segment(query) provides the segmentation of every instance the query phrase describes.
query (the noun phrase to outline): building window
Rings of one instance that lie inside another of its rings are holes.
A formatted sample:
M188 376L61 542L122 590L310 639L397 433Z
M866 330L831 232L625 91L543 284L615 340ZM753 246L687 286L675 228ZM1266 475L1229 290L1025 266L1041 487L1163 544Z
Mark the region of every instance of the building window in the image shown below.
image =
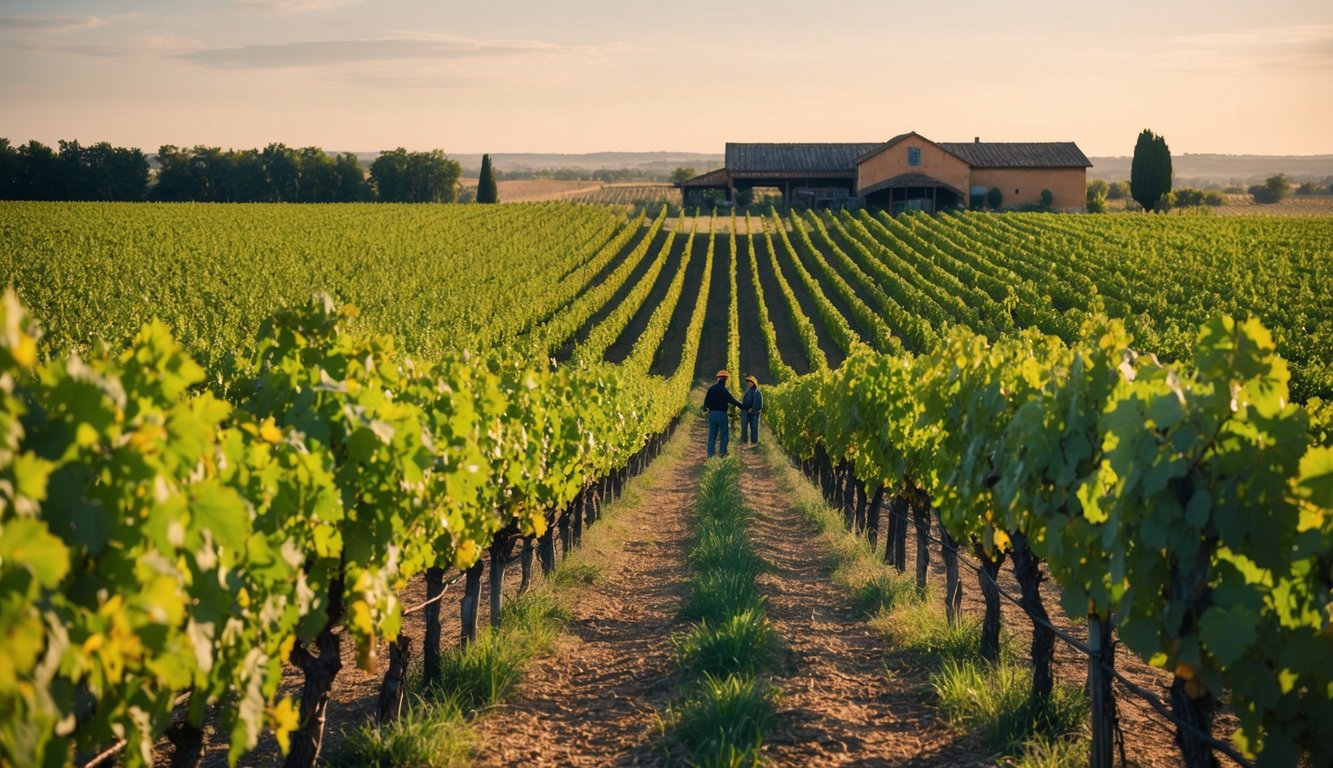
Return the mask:
M907 150L908 165L913 167L921 165L921 151L919 147L909 147Z

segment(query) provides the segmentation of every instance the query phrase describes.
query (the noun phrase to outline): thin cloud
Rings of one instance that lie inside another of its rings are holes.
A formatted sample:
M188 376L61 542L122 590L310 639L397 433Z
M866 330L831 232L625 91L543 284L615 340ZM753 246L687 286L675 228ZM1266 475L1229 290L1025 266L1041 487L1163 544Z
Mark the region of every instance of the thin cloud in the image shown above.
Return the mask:
M30 31L63 32L100 27L110 22L109 18L93 16L85 16L79 17L69 16L17 15L15 16L0 16L0 29L9 29Z
M1264 27L1176 36L1164 38L1165 47L1148 49L1143 46L1118 49L1098 48L1087 51L1085 55L1097 66L1109 68L1130 67L1145 71L1240 77L1279 72L1333 71L1333 25L1300 25L1280 27Z
M375 90L396 90L400 89L433 90L473 87L477 88L519 84L525 82L522 78L512 77L491 71L468 74L460 74L429 69L386 69L382 70L363 70L329 73L323 76L324 80L347 86Z
M234 0L247 13L268 16L289 15L308 12L327 10L338 7L359 4L362 0Z
M1309 43L1333 45L1333 25L1295 25L1279 27L1264 27L1222 32L1192 34L1168 38L1169 42L1177 45L1222 48L1274 46L1284 47Z
M291 42L280 44L201 49L180 53L180 58L198 65L224 69L264 69L329 66L333 65L412 60L449 60L530 56L603 56L631 49L627 44L619 43L597 46L568 46L540 41L506 40L483 40L446 36L402 36L381 38Z
M187 40L168 34L139 34L126 37L117 43L55 43L35 41L12 41L0 43L0 46L43 54L60 54L105 59L158 59L169 56L176 56L189 51L197 50L200 44L196 41Z

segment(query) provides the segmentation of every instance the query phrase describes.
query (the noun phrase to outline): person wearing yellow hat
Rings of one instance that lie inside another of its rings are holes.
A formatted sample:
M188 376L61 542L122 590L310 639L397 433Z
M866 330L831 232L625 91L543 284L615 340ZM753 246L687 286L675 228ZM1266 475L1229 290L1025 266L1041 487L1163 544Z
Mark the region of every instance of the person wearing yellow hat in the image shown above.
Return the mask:
M742 397L741 432L741 444L747 443L747 432L749 445L757 445L758 441L759 418L763 405L763 399L756 376L748 375L745 380L749 386Z
M715 454L715 446L720 435L720 455L724 457L728 454L729 431L728 414L730 406L743 407L742 403L734 398L727 388L729 373L725 370L718 370L716 383L708 389L704 399L703 408L707 413L709 422L707 452L709 459Z

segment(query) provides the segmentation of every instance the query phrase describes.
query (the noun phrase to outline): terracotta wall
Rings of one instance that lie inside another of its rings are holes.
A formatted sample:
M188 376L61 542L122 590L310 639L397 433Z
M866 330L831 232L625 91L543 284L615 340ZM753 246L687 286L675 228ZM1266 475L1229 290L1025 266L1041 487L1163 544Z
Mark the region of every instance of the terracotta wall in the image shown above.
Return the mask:
M906 173L920 173L951 185L966 195L969 185L969 166L959 158L946 152L930 142L914 136L902 140L861 163L858 167L858 190L866 188L886 179ZM908 166L908 147L920 148L922 161L916 166Z
M1053 193L1053 207L1064 211L1083 211L1086 203L1086 168L1060 168L1056 169L974 169L971 173L971 184L988 188L998 187L1003 195L1002 207L1009 207L1040 203L1041 190L1048 189Z

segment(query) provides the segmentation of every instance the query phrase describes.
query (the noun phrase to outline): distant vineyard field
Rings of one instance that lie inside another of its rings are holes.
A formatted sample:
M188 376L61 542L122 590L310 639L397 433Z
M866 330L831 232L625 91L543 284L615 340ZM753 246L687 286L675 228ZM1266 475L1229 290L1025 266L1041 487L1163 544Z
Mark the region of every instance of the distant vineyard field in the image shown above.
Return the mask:
M631 205L647 203L680 203L680 191L670 184L608 184L595 191L581 193L570 198L578 202L623 205Z

